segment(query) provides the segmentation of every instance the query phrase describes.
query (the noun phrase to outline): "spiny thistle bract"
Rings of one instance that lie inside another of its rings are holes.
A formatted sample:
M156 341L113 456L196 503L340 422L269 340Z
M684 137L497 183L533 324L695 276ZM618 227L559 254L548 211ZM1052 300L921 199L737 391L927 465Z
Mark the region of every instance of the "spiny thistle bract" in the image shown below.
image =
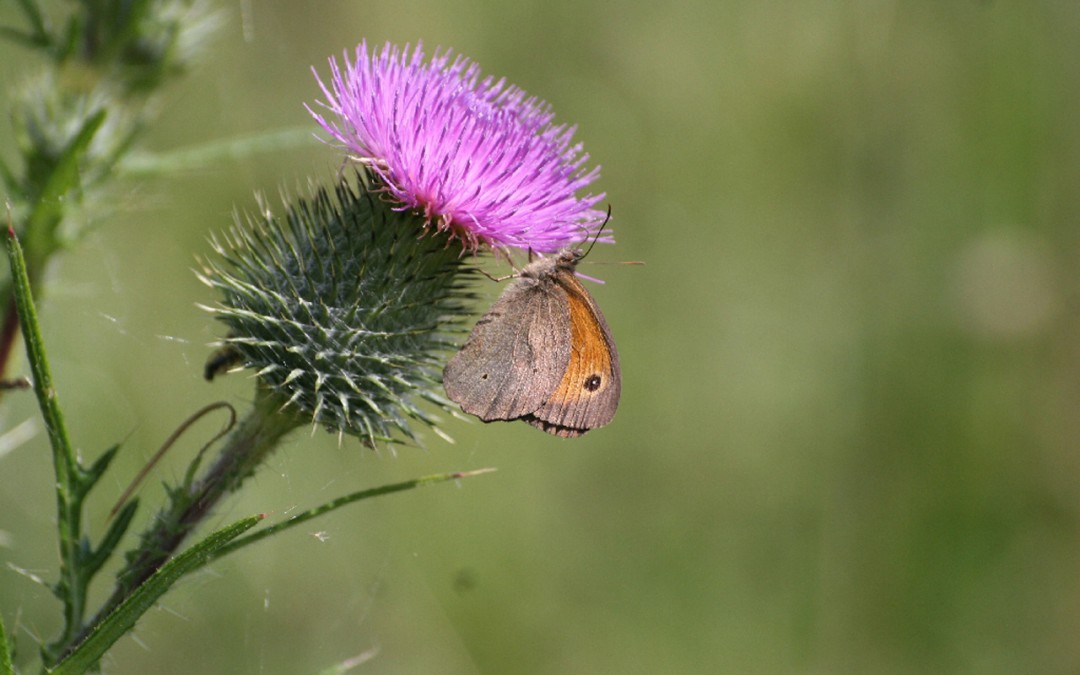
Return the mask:
M354 186L343 181L332 192L311 185L308 197L294 200L281 220L260 203L261 214L238 221L227 233L210 241L221 260L207 261L199 278L224 294L219 305L210 309L230 330L221 344L235 353L237 364L253 369L261 385L308 418L331 431L357 436L368 445L393 440L394 429L413 439L409 418L425 422L441 435L432 417L416 404L423 399L449 410L447 402L437 391L443 351L451 345L447 335L459 331L469 296L459 246L449 246L446 237L424 230L424 217L394 209L376 194L370 194L361 178Z

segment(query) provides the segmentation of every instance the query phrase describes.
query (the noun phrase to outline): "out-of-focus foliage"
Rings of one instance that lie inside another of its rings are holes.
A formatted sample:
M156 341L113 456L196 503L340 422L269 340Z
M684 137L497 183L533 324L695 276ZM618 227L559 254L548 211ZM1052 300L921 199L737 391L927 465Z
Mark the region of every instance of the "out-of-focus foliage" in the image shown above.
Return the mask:
M160 151L311 122L301 105L320 94L308 69L366 39L450 46L550 102L602 168L619 245L597 247L580 271L608 282L591 288L620 344L624 397L614 424L565 443L522 425L443 424L457 445L430 436L426 448L376 454L357 445L297 435L253 490L220 517L267 510L276 518L351 490L438 471L497 465L498 474L451 490L423 491L359 506L223 562L165 597L163 607L109 655L112 672L298 672L331 665L378 645L366 673L1073 672L1079 667L1080 539L1080 328L1076 304L1080 282L1080 5L1060 2L708 2L644 3L595 2L230 4L229 24L210 58L171 93L150 142ZM219 327L193 305L214 301L189 271L209 232L228 227L233 206L251 207L251 193L338 171L341 155L314 142L310 148L215 165L159 183L133 183L89 240L52 267L42 319L73 437L91 457L130 432L125 448L154 447L186 414L215 397L247 402L252 382L239 375L206 385L200 368ZM53 518L45 440L40 436L16 447L0 446L0 559L52 579L56 553L40 535ZM45 589L4 568L0 573L0 610L22 650L55 629ZM32 402L7 395L2 423L6 431L35 414ZM19 84L21 52L5 44L0 52L2 87ZM146 457L130 455L115 462L134 474ZM641 259L645 268L588 264ZM110 503L87 515L100 529ZM7 127L0 129L0 153L11 153ZM180 447L165 476L187 463Z

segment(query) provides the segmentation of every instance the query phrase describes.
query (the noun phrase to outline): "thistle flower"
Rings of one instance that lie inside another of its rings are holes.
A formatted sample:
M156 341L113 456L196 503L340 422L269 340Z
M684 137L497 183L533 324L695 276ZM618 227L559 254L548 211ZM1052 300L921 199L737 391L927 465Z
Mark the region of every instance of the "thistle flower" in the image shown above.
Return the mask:
M365 42L360 42L352 62L343 54L343 68L330 58L331 78L328 85L318 80L326 100L317 104L330 113L325 117L307 107L317 121L357 161L370 168L399 210L419 211L427 223L449 233L474 252L482 243L494 248L507 246L548 253L585 239L601 227L605 214L593 208L605 195L575 195L599 177L599 167L585 168L589 156L571 141L576 128L554 124L550 105L499 78L481 77L479 66L462 56L439 50L427 63L420 44L410 51L386 44L378 55L369 52Z
M391 440L394 429L411 438L410 417L435 427L435 419L416 404L423 399L449 410L446 400L437 392L444 351L450 344L447 335L459 330L469 294L459 276L466 263L436 237L419 237L423 223L415 216L393 210L381 200L366 193L360 180L355 187L340 182L333 192L312 186L309 197L291 200L286 217L278 218L263 204L259 216L251 216L211 242L218 256L205 263L199 278L224 294L218 306L206 308L229 327L229 335L220 342L233 355L225 361L254 370L260 386L296 417L344 435L356 436L369 445Z
M585 169L588 157L572 139L574 128L554 124L550 106L502 80L481 77L478 67L466 58L439 51L428 62L421 47L402 51L388 43L376 57L361 42L351 63L346 55L343 69L331 58L331 84L322 86L329 120L310 110L318 122L363 166L354 188L344 181L331 190L313 187L308 198L291 200L285 218L276 218L266 206L213 243L219 258L205 265L201 278L225 296L211 311L229 327L223 352L212 357L207 372L211 377L223 366L240 365L254 371L262 390L295 414L339 433L358 436L369 445L392 439L395 431L411 437L410 418L434 426L434 419L417 404L421 399L454 410L438 391L443 355L468 314L469 280L459 250L446 244L459 238L467 249L513 247L548 253L599 234L605 214L593 208L603 195L576 196L598 176L599 168Z

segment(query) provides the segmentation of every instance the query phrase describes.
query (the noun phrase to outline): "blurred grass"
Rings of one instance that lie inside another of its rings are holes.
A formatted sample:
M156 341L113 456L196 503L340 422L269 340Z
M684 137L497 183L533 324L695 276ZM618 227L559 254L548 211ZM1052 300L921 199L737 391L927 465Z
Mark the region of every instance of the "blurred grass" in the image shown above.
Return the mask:
M589 261L646 260L647 267L584 266L609 283L592 289L620 343L625 395L615 424L577 441L559 442L522 425L447 424L459 443L379 452L298 434L249 494L225 507L219 522L254 511L286 512L362 487L443 471L497 465L495 476L370 502L230 559L177 589L105 663L109 672L308 672L380 646L364 673L1075 672L1080 665L1078 482L1080 326L1076 318L1080 211L1080 4L1055 2L681 2L650 6L597 2L417 3L223 4L231 20L206 65L170 92L150 146L158 152L309 123L300 103L318 95L308 69L364 38L451 46L555 105L602 169L620 245L595 250ZM89 521L98 523L141 463L188 412L219 396L243 406L251 384L241 376L207 386L199 369L218 328L194 304L213 300L188 271L210 232L228 226L233 208L253 208L251 192L333 175L341 160L334 150L312 145L133 183L93 219L100 227L90 243L62 258L50 278L42 319L72 434L88 456L127 436L113 495L102 495ZM0 458L0 559L54 579L53 504L45 439L40 437ZM0 569L0 610L25 654L58 627L48 592L8 569ZM0 48L3 88L18 84L29 64L6 44ZM4 429L35 415L31 400L8 396ZM179 447L159 476L173 479L186 462ZM10 132L2 127L0 150L9 159ZM162 491L151 483L142 494L151 503Z

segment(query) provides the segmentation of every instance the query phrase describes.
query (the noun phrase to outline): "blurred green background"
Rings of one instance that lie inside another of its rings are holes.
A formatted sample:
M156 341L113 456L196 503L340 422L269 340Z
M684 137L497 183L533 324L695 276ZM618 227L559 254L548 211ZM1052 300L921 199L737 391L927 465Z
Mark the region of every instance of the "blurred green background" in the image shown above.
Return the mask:
M589 261L645 260L646 267L583 265L608 283L591 287L618 340L624 378L623 401L613 425L566 442L522 425L445 424L456 445L427 433L425 449L369 450L321 434L296 433L246 491L219 510L216 525L259 511L277 519L349 491L443 471L499 467L492 475L366 502L236 555L174 589L103 664L112 673L310 673L377 647L363 673L1076 673L1080 668L1080 356L1080 3L1029 0L729 2L247 2L221 3L227 22L200 66L164 96L162 118L145 145L159 152L285 128L316 129L301 105L319 97L310 69L364 39L452 47L549 102L601 166L619 244L595 249ZM341 165L340 152L311 143L122 185L88 241L54 265L41 311L57 383L74 439L89 458L121 439L127 448L87 517L99 533L111 502L169 432L196 408L220 397L244 408L252 381L238 375L207 385L200 369L219 328L197 305L217 299L190 272L210 233L230 225L233 209L252 209L254 189L275 195L312 175L328 181ZM60 608L47 591L8 565L56 579L51 464L41 427L35 438L0 455L0 612L26 655L58 629ZM156 503L215 423L184 439L141 492L144 504ZM5 42L0 48L3 89L19 85L34 62ZM38 416L30 396L8 395L0 412L4 430ZM0 151L10 160L10 127L2 125Z

